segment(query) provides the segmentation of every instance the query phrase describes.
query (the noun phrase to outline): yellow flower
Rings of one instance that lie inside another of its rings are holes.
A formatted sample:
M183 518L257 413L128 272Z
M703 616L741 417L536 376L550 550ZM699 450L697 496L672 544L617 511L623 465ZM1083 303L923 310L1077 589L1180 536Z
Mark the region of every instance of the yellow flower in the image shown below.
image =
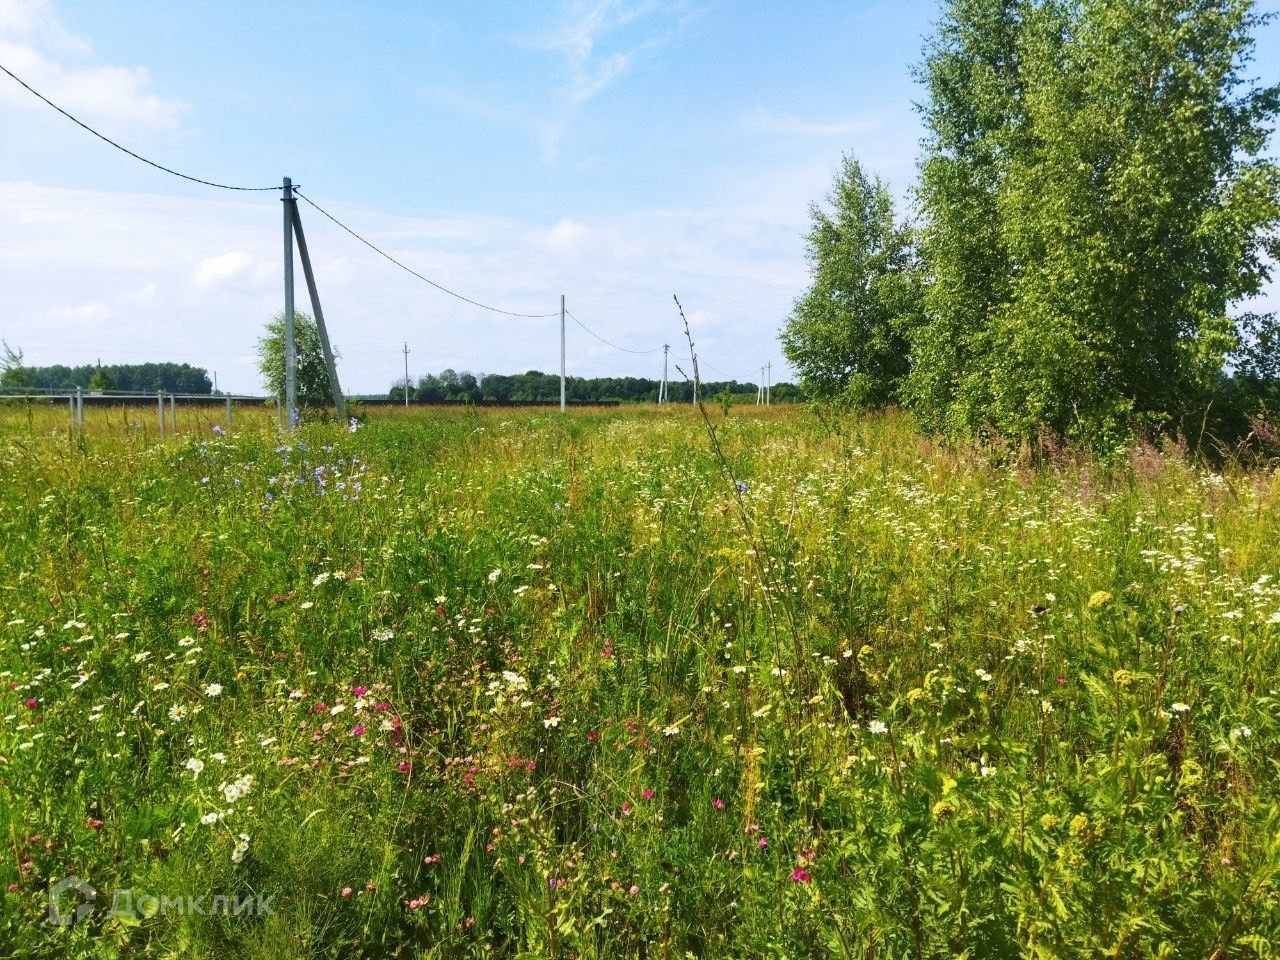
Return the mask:
M1090 595L1088 602L1089 609L1096 609L1106 606L1112 599L1112 593L1105 591L1096 591Z

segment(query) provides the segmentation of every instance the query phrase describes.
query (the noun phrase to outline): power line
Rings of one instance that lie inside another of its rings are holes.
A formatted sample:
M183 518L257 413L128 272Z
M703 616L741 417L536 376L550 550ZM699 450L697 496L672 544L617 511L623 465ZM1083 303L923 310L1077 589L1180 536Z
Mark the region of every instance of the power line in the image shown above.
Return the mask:
M280 186L256 187L248 187L223 184L195 177L179 172L140 155L116 142L80 120L37 91L0 63L0 71L2 71L43 102L85 130L124 153L152 167L180 178L207 186L234 191L260 191L279 190Z
M298 190L295 185L293 192L316 210L343 230L398 267L435 288L462 301L485 310L514 317L537 319L556 317L559 313L535 314L514 312L485 304L462 295L424 276L390 255L335 217Z
M656 353L664 348L661 346L648 350L636 350L623 347L616 344L606 339L593 331L569 311L566 310L566 314L578 325L585 331L598 340L615 349L623 352L640 355Z

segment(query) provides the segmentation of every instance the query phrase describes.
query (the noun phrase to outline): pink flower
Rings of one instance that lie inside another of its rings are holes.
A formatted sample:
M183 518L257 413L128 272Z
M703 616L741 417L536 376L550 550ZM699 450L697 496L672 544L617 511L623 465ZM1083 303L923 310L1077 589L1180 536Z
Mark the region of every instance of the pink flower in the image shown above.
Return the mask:
M326 704L322 703L318 703L313 709L313 713L324 713L328 712L329 708Z
M790 878L793 883L807 883L811 881L811 876L808 872L801 868L798 867L791 873Z
M631 805L628 800L627 802L624 802L621 808L622 813L625 815L629 814L631 810Z
M403 773L407 773L411 771L412 767L411 763L408 761L401 761L397 766L397 770Z
M649 800L653 798L654 794L654 789L645 789L642 795L644 800Z
M365 732L365 726L358 724L352 728L351 735L354 736L362 736Z
M724 801L720 798L715 798L712 802L713 808L717 810L722 810L726 807Z
M352 692L355 697L363 697L368 691L368 687L361 685L353 688Z
M38 708L39 705L37 700L34 698L29 698L24 702L25 707L30 710L34 710Z
M762 850L768 847L768 840L762 835L757 842L757 847Z
M352 893L352 888L348 886L343 888L340 895L344 898L350 897Z
M632 885L628 892L630 896L636 896L640 892L640 888L636 885Z

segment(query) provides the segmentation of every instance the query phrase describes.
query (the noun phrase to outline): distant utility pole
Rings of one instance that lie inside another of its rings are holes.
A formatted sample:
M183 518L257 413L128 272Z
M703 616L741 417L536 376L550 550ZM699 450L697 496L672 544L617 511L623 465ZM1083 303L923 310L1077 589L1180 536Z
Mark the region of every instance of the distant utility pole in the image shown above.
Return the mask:
M763 365L760 369L760 378L758 382L757 405L763 405L765 398L764 378L765 374L765 368Z
M566 389L565 378L566 366L565 359L566 355L565 348L565 297L563 293L561 297L560 322L560 410L563 414L566 410Z
M659 400L659 404L666 404L668 400L667 395L668 362L669 344L664 344L663 349L664 355L662 381L660 387Z
M215 369L213 372L213 390L214 394L218 394L217 377L217 372Z
M767 372L765 384L765 401L766 405L771 405L771 371L772 361L769 361L767 365Z
M410 351L405 341L403 350L404 356L404 405L407 409L409 405L409 383L408 356Z
M285 176L283 181L284 275L285 294L284 315L285 353L285 400L288 429L292 430L295 426L294 412L297 407L295 322L293 259L293 210L294 202L291 178Z

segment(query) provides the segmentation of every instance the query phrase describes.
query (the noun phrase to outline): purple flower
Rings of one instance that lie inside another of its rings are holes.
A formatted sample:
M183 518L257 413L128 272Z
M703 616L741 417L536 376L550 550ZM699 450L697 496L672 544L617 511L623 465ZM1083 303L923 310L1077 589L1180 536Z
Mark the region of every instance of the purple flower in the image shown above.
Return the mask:
M743 493L747 493L750 489L748 485L744 482L739 480L740 481L735 481L735 486L738 492Z
M224 428L219 425L214 425L212 428L215 433L220 436L226 435Z

